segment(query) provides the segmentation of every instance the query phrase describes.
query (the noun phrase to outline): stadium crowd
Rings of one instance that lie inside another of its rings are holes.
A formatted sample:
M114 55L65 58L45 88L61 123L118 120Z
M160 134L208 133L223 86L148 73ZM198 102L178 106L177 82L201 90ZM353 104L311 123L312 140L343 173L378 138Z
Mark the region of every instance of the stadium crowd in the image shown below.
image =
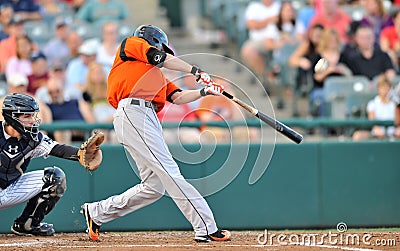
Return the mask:
M339 99L328 100L326 88L331 77L342 77L348 85L354 86L360 101L355 108L341 111L344 119L365 115L369 119L395 120L395 114L400 114L397 104L390 98L379 98L378 90L383 77L390 83L388 95L393 95L395 86L400 79L400 12L396 8L400 1L362 0L355 1L333 0L282 1L278 0L235 0L225 4L246 3L246 8L242 13L246 28L246 40L239 44L242 61L261 79L267 93L277 97L277 109L284 109L287 99L293 99L292 116L300 116L295 100L301 96L309 100L309 117L336 117L333 108ZM0 0L0 87L6 91L29 93L41 102L43 113L42 122L47 123L60 120L72 120L110 123L114 109L108 104L106 94L107 77L113 63L120 41L132 32L126 23L128 12L123 2L115 0ZM207 106L206 100L201 104L197 103L194 107L182 107L188 111L169 108L158 116L163 121L207 121L214 117L217 122L223 114L223 120L237 119L236 111L226 106L215 116L205 113L217 109ZM82 139L82 132L68 131L50 135L62 143ZM327 59L330 65L326 71L315 73L314 66L321 57ZM195 130L187 130L186 139L198 138L201 133L210 129L203 126ZM400 138L400 128L390 127L381 138ZM378 136L374 129L368 134L358 132L354 138L358 140ZM220 142L230 141L230 137L219 128L215 134ZM356 89L355 77L363 76L366 84ZM181 88L187 88L185 78L178 78ZM248 131L248 138L257 138L257 131ZM169 138L176 143L177 135ZM225 102L211 102L221 105ZM114 137L111 131L108 138Z
M347 119L357 117L364 112L369 119L394 120L396 105L393 98L380 98L376 87L380 85L380 79L385 78L390 86L385 96L394 95L394 90L390 91L392 85L397 85L399 80L400 35L399 30L400 11L396 7L400 1L364 0L352 1L330 0L318 0L298 1L303 3L295 9L295 1L261 0L259 1L249 1L244 13L249 36L241 47L241 58L258 76L269 94L273 86L278 86L278 89L288 89L290 93L287 98L282 97L281 91L273 95L278 95L277 109L282 109L285 105L283 100L301 95L307 96L309 100L309 115L313 117L327 117ZM374 127L367 137L358 132L353 136L356 140L373 137L384 138L400 138L399 124L396 129L392 127L382 129L387 132L377 134L376 130L383 127ZM326 58L330 65L325 71L317 72L313 68L321 58ZM338 106L342 102L346 108L335 114L334 108ZM298 116L296 104L293 108L293 117ZM356 105L354 94L360 101ZM336 83L341 81L343 85ZM383 112L386 116L380 116Z

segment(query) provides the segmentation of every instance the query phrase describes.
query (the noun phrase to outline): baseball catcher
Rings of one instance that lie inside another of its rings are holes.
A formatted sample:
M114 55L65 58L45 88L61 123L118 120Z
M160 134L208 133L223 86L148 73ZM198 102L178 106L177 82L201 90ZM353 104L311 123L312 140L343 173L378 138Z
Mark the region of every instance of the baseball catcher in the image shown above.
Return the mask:
M26 172L31 159L43 156L51 156L78 161L88 170L96 170L100 164L102 156L99 147L104 138L101 132L96 132L79 148L54 141L39 131L40 121L38 117L39 107L37 102L30 96L23 94L10 94L4 97L2 108L2 114L5 120L1 122L0 133L0 209L11 207L27 201L26 206L20 216L16 218L11 228L12 232L18 235L30 235L50 236L56 233L52 225L41 221L55 206L66 190L66 176L61 168L54 166L46 167L42 170Z
M87 224L89 237L93 240L99 240L99 231L101 225L117 218L133 212L158 200L167 191L178 207L191 224L194 230L194 239L199 242L220 241L229 240L231 235L229 231L218 228L211 210L206 201L194 187L187 182L181 174L178 166L168 150L163 136L162 127L157 117L156 113L162 110L167 101L178 105L188 103L207 95L221 95L224 90L224 86L216 84L209 75L196 66L191 65L176 57L169 46L167 35L158 27L151 25L142 25L136 29L133 35L123 40L116 54L115 60L108 78L108 101L116 110L114 121L114 128L119 142L134 159L139 170L142 182L122 193L97 202L85 203L81 208ZM163 75L161 67L194 75L193 80L205 87L200 90L182 90Z

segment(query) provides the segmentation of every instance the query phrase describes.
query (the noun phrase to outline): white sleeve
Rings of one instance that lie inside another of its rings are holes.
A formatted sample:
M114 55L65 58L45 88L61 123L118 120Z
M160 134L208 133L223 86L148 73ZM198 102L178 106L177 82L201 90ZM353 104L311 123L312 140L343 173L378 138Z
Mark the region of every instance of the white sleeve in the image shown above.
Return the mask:
M46 159L55 145L59 144L58 143L47 136L42 134L43 136L41 141L38 146L34 149L32 154L32 158L42 157L43 155Z
M246 21L252 20L256 20L258 19L257 14L257 7L255 3L253 2L254 3L250 3L246 9L245 13L245 17Z

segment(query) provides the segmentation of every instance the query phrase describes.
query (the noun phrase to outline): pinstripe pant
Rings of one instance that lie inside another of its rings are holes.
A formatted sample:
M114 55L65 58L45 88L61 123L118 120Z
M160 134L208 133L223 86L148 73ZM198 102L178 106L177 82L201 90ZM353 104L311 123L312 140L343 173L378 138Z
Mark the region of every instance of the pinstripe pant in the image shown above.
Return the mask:
M42 178L44 174L44 170L34 171L25 173L18 179L10 185L4 190L0 189L0 209L3 209L14 206L29 200L41 192L44 184Z
M118 108L114 117L114 126L118 140L125 148L134 159L139 170L140 176L142 182L131 188L121 194L113 196L101 201L89 204L89 212L94 222L99 225L110 221L132 212L152 203L159 199L167 191L184 215L192 225L195 231L195 234L199 236L214 233L217 229L212 212L205 200L195 188L184 179L180 172L179 168L173 159L162 136L162 127L153 109L145 107L143 100L140 100L140 106L131 104L131 98L120 100Z

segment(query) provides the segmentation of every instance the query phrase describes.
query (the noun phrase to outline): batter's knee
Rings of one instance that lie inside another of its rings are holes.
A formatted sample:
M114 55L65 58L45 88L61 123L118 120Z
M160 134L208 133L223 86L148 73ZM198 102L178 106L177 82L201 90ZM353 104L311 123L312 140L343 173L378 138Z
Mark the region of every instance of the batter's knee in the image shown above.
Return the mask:
M143 185L145 186L147 191L152 194L154 198L161 198L165 193L165 189L161 182L160 183L150 184L149 184L145 182Z

